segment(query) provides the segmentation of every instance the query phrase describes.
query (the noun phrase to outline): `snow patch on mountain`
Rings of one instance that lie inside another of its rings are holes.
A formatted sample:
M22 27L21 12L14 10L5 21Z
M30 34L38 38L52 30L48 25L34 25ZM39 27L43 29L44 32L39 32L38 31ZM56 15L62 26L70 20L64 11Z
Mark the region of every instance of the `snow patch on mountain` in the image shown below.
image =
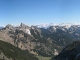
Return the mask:
M55 48L54 50L54 54L55 56L59 54L57 50Z
M51 24L45 24L35 25L39 28L46 28L46 29L50 27L51 26L56 26L58 24L49 23Z
M51 23L49 24L45 24L35 25L39 28L46 28L46 29L50 27L51 26L55 26L53 27L58 26L60 27L63 26L67 29L68 29L74 24L70 23L64 24L66 23L59 24L55 24Z
M30 35L31 35L31 33L29 29L26 29L26 33Z

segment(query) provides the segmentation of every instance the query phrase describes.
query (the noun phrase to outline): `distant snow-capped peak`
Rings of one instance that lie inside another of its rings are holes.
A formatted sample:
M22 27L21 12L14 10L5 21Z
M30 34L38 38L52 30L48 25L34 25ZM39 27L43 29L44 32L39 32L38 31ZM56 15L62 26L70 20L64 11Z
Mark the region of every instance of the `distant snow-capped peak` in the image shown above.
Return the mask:
M56 24L51 23L49 24L45 24L35 25L39 28L47 28L51 26L55 26Z
M59 24L55 24L51 23L49 24L45 24L35 25L39 28L47 28L51 26L65 26L65 28L69 28L74 24L70 23L64 24L66 23Z
M68 29L72 27L72 26L76 28L79 28L80 26L80 24L68 23L56 24L51 23L49 24L44 24L36 25L36 27L41 28L47 29L52 26L54 30L55 27L55 31L57 29L62 29L64 32L66 28L67 29Z

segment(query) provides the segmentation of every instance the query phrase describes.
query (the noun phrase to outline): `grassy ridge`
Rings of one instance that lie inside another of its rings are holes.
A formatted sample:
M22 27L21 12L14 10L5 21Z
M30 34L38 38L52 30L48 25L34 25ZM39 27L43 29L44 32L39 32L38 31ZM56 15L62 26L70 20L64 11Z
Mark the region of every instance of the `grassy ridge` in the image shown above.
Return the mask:
M4 42L0 40L0 52L3 52L4 53L6 57L11 58L14 60L38 60L35 56L31 54L27 51L24 51L10 44L6 42Z

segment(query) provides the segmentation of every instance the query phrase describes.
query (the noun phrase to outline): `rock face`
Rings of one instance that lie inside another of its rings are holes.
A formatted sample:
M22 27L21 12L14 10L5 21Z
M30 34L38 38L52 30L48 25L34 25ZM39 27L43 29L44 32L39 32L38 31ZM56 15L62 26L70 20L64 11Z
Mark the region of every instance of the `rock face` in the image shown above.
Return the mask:
M80 40L80 27L78 26L72 26L68 28L67 26L67 28L64 26L50 26L50 27L46 29L42 28L39 28L35 26L32 26L30 27L22 23L21 23L19 27L15 27L10 25L7 25L5 28L1 29L0 30L0 40L7 42L17 47L18 47L23 50L27 50L31 53L38 55L47 56L54 56L58 54L60 51L61 53L62 48L63 48L67 45L71 43L76 40Z
M0 59L5 60L11 60L13 59L9 59L4 55L5 54L1 52L0 55Z
M53 60L80 60L80 41L76 41L74 42L71 44L70 44L61 51L63 52L60 52L60 54L56 56L57 57L50 59Z

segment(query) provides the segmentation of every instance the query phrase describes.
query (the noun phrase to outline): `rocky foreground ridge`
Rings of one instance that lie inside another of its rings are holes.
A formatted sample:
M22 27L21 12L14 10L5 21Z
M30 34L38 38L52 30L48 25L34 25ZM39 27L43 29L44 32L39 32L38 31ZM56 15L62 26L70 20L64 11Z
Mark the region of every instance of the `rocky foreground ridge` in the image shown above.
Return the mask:
M54 58L50 59L53 60L80 60L80 41L74 41L74 42L66 46L59 54L60 55L58 55Z

